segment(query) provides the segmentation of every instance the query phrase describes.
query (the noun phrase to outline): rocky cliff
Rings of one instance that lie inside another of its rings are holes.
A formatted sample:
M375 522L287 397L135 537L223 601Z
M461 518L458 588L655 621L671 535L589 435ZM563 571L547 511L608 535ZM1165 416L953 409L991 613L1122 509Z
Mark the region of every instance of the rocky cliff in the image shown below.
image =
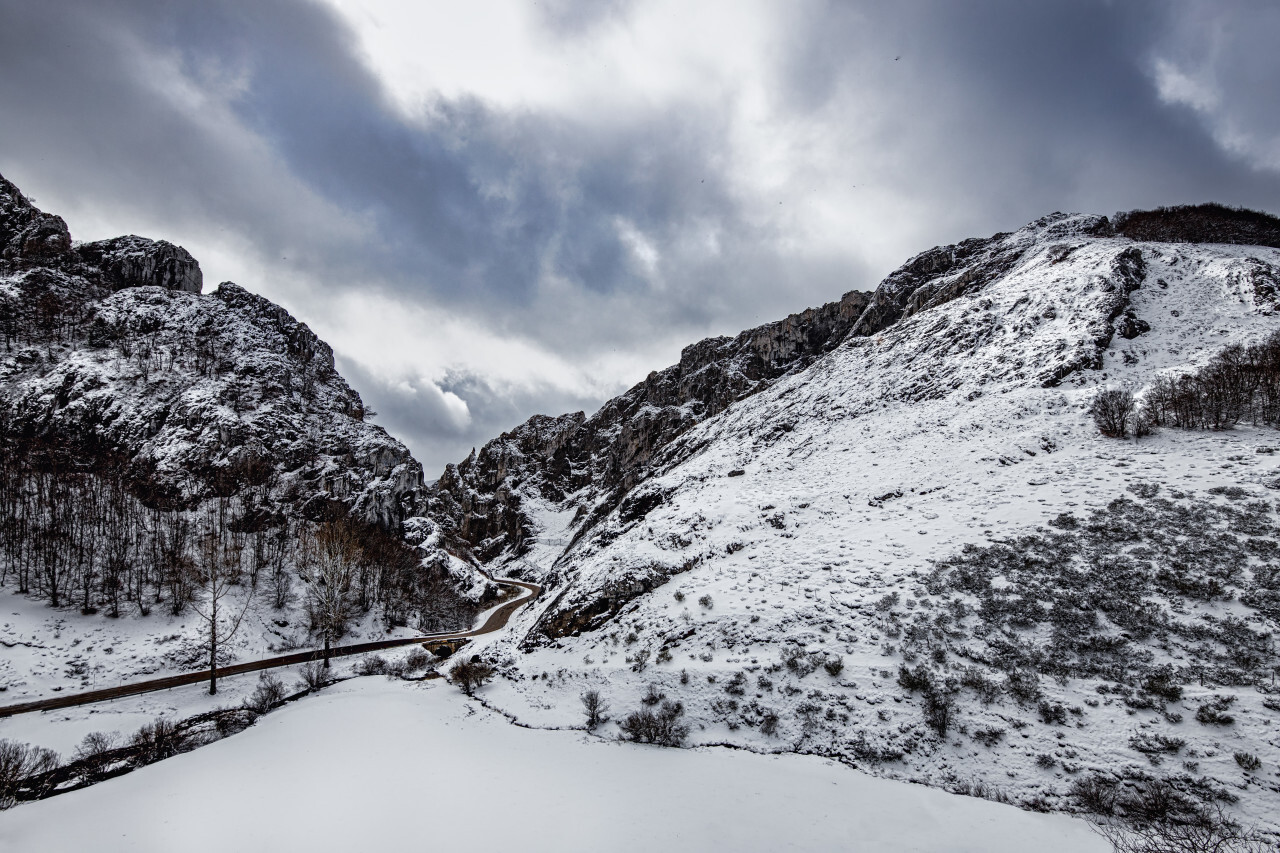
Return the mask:
M560 505L571 504L581 520L579 533L618 505L633 488L651 475L655 458L672 440L693 426L809 364L839 344L867 309L869 294L850 291L842 299L730 337L710 338L684 348L679 363L655 372L588 418L582 412L553 417L537 416L488 443L461 463L450 466L426 495L425 512L437 521L445 541L483 561L522 555L540 530L524 507L530 499Z
M1015 270L1031 252L1048 251L1049 264L1060 265L1091 240L1117 239L1125 244L1104 275L1105 304L1090 325L1090 345L1073 351L1074 359L1056 359L1035 374L1036 380L1050 388L1077 371L1100 367L1102 355L1115 335L1131 340L1150 327L1130 310L1129 294L1141 284L1146 270L1138 243L1155 242L1280 246L1280 221L1264 214L1209 204L1120 213L1113 217L1052 214L1016 232L971 239L922 252L891 274L872 293L850 292L840 300L731 337L711 338L685 348L679 363L653 374L589 418L582 413L536 417L485 445L461 463L449 466L436 484L428 489L425 506L454 550L485 561L521 556L542 530L529 501L575 511L569 537L575 542L619 506L626 515L659 498L642 496L628 505L627 495L656 471L680 461L671 449L676 438L734 404L805 368L848 338L869 338L917 315L973 293ZM1251 270L1257 292L1276 292L1273 273L1261 267Z
M930 250L886 278L837 347L681 432L648 457L646 477L604 514L579 517L560 545L534 552L546 572L547 594L485 651L511 674L497 704L520 719L572 725L583 692L597 690L621 718L659 697L681 704L692 743L826 754L874 773L1048 809L1189 822L1223 807L1234 819L1275 829L1276 634L1280 632L1279 468L1280 332L1277 297L1280 219L1208 207L1115 217L1053 215L1008 234ZM1143 413L1139 438L1103 435L1090 410L1129 391ZM535 524L557 530L561 508L529 499ZM1134 221L1146 223L1136 240L1125 229Z
M147 501L178 507L243 487L246 477L270 477L275 501L315 520L352 509L361 519L396 528L414 509L422 482L421 468L404 445L365 419L362 398L335 372L332 349L284 309L229 282L203 295L200 265L181 246L131 236L73 246L64 220L38 210L13 184L0 177L0 420L7 435L54 453L71 464L91 468L105 457L128 459L132 487Z

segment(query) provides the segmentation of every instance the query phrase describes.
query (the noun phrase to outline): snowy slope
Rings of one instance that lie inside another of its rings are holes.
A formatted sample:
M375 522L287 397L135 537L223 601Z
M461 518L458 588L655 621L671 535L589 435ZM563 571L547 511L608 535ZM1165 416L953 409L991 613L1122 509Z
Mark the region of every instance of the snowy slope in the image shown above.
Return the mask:
M185 572L196 585L193 533L178 538L167 570L151 565L167 534L186 522L195 531L221 498L239 537L238 565L255 565L249 583L237 585L226 603L249 607L243 628L221 649L227 663L314 645L295 562L299 529L309 522L349 516L432 545L434 525L413 515L423 482L421 467L402 443L368 420L360 397L335 369L332 349L286 310L228 281L205 294L199 265L182 247L134 236L76 245L61 218L40 211L11 183L0 177L0 464L5 502L0 520L0 704L206 667L201 621L166 584ZM432 630L469 624L473 601L493 591L481 575L459 560L439 558L418 573L404 572L373 607L367 597L350 631L358 639L412 633L406 623ZM149 575L135 586L106 583L108 557L133 567L145 564ZM120 525L83 532L111 514L86 496L124 493ZM84 583L49 594L40 574L50 565L65 577L73 564ZM62 567L42 550L52 542L69 554L74 520L86 545ZM260 573L270 545L276 548L281 581L273 595ZM457 612L449 625L436 624L421 603L430 596ZM39 529L54 512L76 517L58 529ZM58 482L72 485L47 501L32 497Z
M873 851L1103 851L1107 846L1079 820L1020 812L1006 806L863 776L817 759L794 756L765 757L726 750L676 751L596 742L580 733L532 731L512 726L493 712L478 712L444 684L411 687L368 677L326 691L321 697L275 712L244 733L99 786L13 810L0 817L0 849L62 851L226 851L429 849L500 849L538 851L862 850Z
M686 704L695 740L834 755L880 774L959 789L979 780L1037 808L1078 809L1068 789L1090 775L1170 777L1202 796L1226 792L1247 820L1276 826L1279 711L1264 692L1274 654L1274 621L1229 595L1206 600L1139 589L1132 597L1168 623L1147 638L1136 634L1101 599L1076 602L1101 642L1123 651L1090 663L1076 655L1054 671L1053 589L1038 604L1048 615L993 632L981 609L1045 592L1031 578L992 576L988 585L1004 597L968 591L937 565L985 545L1036 532L1053 546L1051 521L1069 512L1081 530L1104 529L1126 512L1177 540L1176 518L1188 516L1245 567L1228 586L1237 599L1268 552L1249 552L1234 535L1274 538L1280 531L1267 487L1280 471L1268 449L1280 435L1249 427L1218 433L1166 430L1137 442L1101 439L1085 410L1098 389L1112 384L1145 388L1157 375L1201 367L1227 343L1256 341L1278 328L1272 292L1280 251L1268 247L1136 242L1097 234L1096 217L1052 217L1000 238L1007 263L989 277L946 272L928 286L952 294L869 337L850 336L836 352L681 435L666 453L667 468L637 489L621 507L543 567L564 580L507 640L493 640L491 653L508 664L509 683L494 688L496 703L530 722L560 724L579 718L576 696L588 687L605 691L618 711L634 709L649 684ZM923 695L898 684L901 664L923 665L959 686L970 669L1000 688L984 702L977 688L957 687L955 720L944 738L923 723ZM1106 536L1084 533L1070 573L1086 572L1092 596L1107 593L1106 566L1088 562ZM1234 621L1261 647L1244 676L1220 641ZM1183 697L1145 703L1144 680L1164 665L1173 667ZM1193 717L1212 697L1235 697L1230 726L1203 725ZM1035 667L1033 698L1011 696L1009 674ZM1232 757L1236 751L1258 756L1262 769L1247 772ZM779 720L775 735L760 731L771 714ZM844 668L833 675L819 665L837 658ZM1114 661L1132 659L1132 669L1117 674ZM1033 547L1015 542L1009 561ZM1024 656L1010 668L1010 647Z

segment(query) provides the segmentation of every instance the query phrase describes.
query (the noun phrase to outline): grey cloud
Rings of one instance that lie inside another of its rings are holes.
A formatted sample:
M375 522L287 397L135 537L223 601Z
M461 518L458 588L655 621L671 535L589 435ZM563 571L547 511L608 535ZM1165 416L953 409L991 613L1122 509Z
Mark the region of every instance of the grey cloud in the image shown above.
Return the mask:
M867 176L894 184L900 191L935 198L938 208L964 206L952 226L976 232L1012 227L1050 210L1064 208L1109 213L1117 209L1211 199L1276 209L1279 185L1235 161L1189 121L1186 112L1158 101L1150 75L1150 55L1162 33L1177 24L1179 9L1164 3L1058 2L1027 3L989 0L974 3L826 4L801 22L780 82L798 110L839 109L848 92L880 91L879 103L894 107L885 122L892 138L883 141L904 151L905 170ZM1240 88L1249 111L1274 115L1275 88L1258 84Z
M55 4L0 0L0 170L19 181L27 174L90 207L153 210L192 229L234 231L264 259L282 256L311 278L315 300L359 286L470 317L497 334L517 336L582 362L616 347L632 350L744 328L873 284L883 270L866 260L852 233L847 251L816 255L787 248L783 230L747 210L727 164L733 116L693 91L685 101L647 107L606 123L525 110L505 111L475 99L433 100L421 121L404 117L362 62L351 31L323 5L299 0L220 0L201 4L150 0L64 0ZM1264 143L1278 134L1274 13L1256 4L986 0L937 2L795 4L783 17L780 56L765 58L778 101L796 117L818 121L849 146L849 169L923 212L919 221L883 223L906 255L938 243L1015 227L1054 209L1100 211L1208 199L1280 211L1280 178L1221 146L1213 122L1231 121ZM435 386L406 389L360 371L354 355L343 362L356 386L424 459L450 459L533 413L592 407L600 401L568 399L555 383L512 390L475 375L454 376L446 386L468 402L472 420L460 428ZM1220 93L1221 109L1209 117L1159 100L1150 74L1156 56L1168 56L1209 79ZM639 3L559 1L540 7L545 30L556 38L588 39L604 24L625 25ZM630 224L653 244L656 269L639 263L618 223ZM156 57L177 56L182 80L157 79ZM1205 20L1218 28L1216 52L1195 39ZM546 296L547 274L568 281L562 298ZM703 232L715 234L720 251L708 251Z
M373 420L409 445L422 465L429 481L438 477L448 463L461 461L470 448L477 448L496 436L517 426L535 412L561 413L592 410L600 401L574 395L554 388L536 386L504 390L496 388L485 377L469 373L454 373L438 384L421 379L408 384L390 383L351 360L338 358L338 368L378 413ZM443 400L447 392L467 401L469 418L461 423Z
M1182 0L1177 5L1178 14L1168 21L1151 54L1155 62L1166 62L1201 88L1209 103L1184 105L1198 112L1212 134L1233 144L1228 150L1250 164L1280 173L1280 91L1275 82L1280 79L1280 53L1274 48L1280 38L1280 6L1261 0L1215 0Z
M625 21L629 13L636 4L635 0L542 0L534 9L545 27L556 35L563 37L581 37L606 24Z

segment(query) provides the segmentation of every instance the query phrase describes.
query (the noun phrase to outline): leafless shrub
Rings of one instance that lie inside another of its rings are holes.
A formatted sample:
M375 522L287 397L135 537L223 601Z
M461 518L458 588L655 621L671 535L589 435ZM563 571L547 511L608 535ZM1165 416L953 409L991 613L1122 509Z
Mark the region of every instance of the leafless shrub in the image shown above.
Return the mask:
M356 670L359 675L364 676L386 674L388 666L387 660L380 655L374 654L364 656L357 666Z
M630 713L620 724L624 738L633 742L648 743L674 747L682 744L689 732L689 726L678 722L684 711L682 703L665 700L656 711L646 708Z
M321 661L312 661L305 664L299 669L300 687L313 691L317 690L331 683L330 671L326 669Z
M1202 810L1191 820L1159 821L1127 826L1112 822L1092 827L1109 842L1116 853L1264 853L1275 850L1274 846L1258 832L1242 826L1226 815L1219 804L1210 810Z
M470 659L457 662L450 671L451 680L466 696L473 696L476 690L496 674L494 668L489 664L474 657Z
M172 721L164 717L157 717L154 721L141 727L132 737L131 745L139 749L139 758L145 763L155 762L175 755L182 751L187 739L184 733L180 731Z
M1069 794L1086 810L1097 815L1110 815L1114 813L1117 801L1117 785L1114 779L1097 774L1092 774L1087 777L1074 781Z
M1195 717L1197 721L1204 725L1228 726L1234 724L1234 717L1225 711L1235 702L1235 696L1215 696L1214 698L1198 707Z
M253 694L245 701L245 706L260 714L265 714L283 700L286 694L284 684L278 676L265 671L260 674L258 683Z
M610 705L597 690L589 690L580 697L586 718L586 727L588 731L593 731L610 720L607 714Z
M1007 730L997 727L984 727L974 731L972 738L985 746L989 748L994 747L1004 736Z
M432 656L422 646L413 646L403 660L407 669L411 671L415 671L425 669L432 661Z

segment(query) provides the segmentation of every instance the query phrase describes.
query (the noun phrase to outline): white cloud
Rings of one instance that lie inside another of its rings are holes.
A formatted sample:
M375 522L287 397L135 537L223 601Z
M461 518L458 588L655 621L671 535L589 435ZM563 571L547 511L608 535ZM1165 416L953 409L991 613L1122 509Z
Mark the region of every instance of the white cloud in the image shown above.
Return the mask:
M1166 34L1151 52L1149 73L1161 101L1193 110L1216 143L1225 151L1256 168L1280 173L1280 118L1275 111L1275 84L1280 67L1274 40L1280 36L1280 7L1252 8L1247 4L1182 0Z

